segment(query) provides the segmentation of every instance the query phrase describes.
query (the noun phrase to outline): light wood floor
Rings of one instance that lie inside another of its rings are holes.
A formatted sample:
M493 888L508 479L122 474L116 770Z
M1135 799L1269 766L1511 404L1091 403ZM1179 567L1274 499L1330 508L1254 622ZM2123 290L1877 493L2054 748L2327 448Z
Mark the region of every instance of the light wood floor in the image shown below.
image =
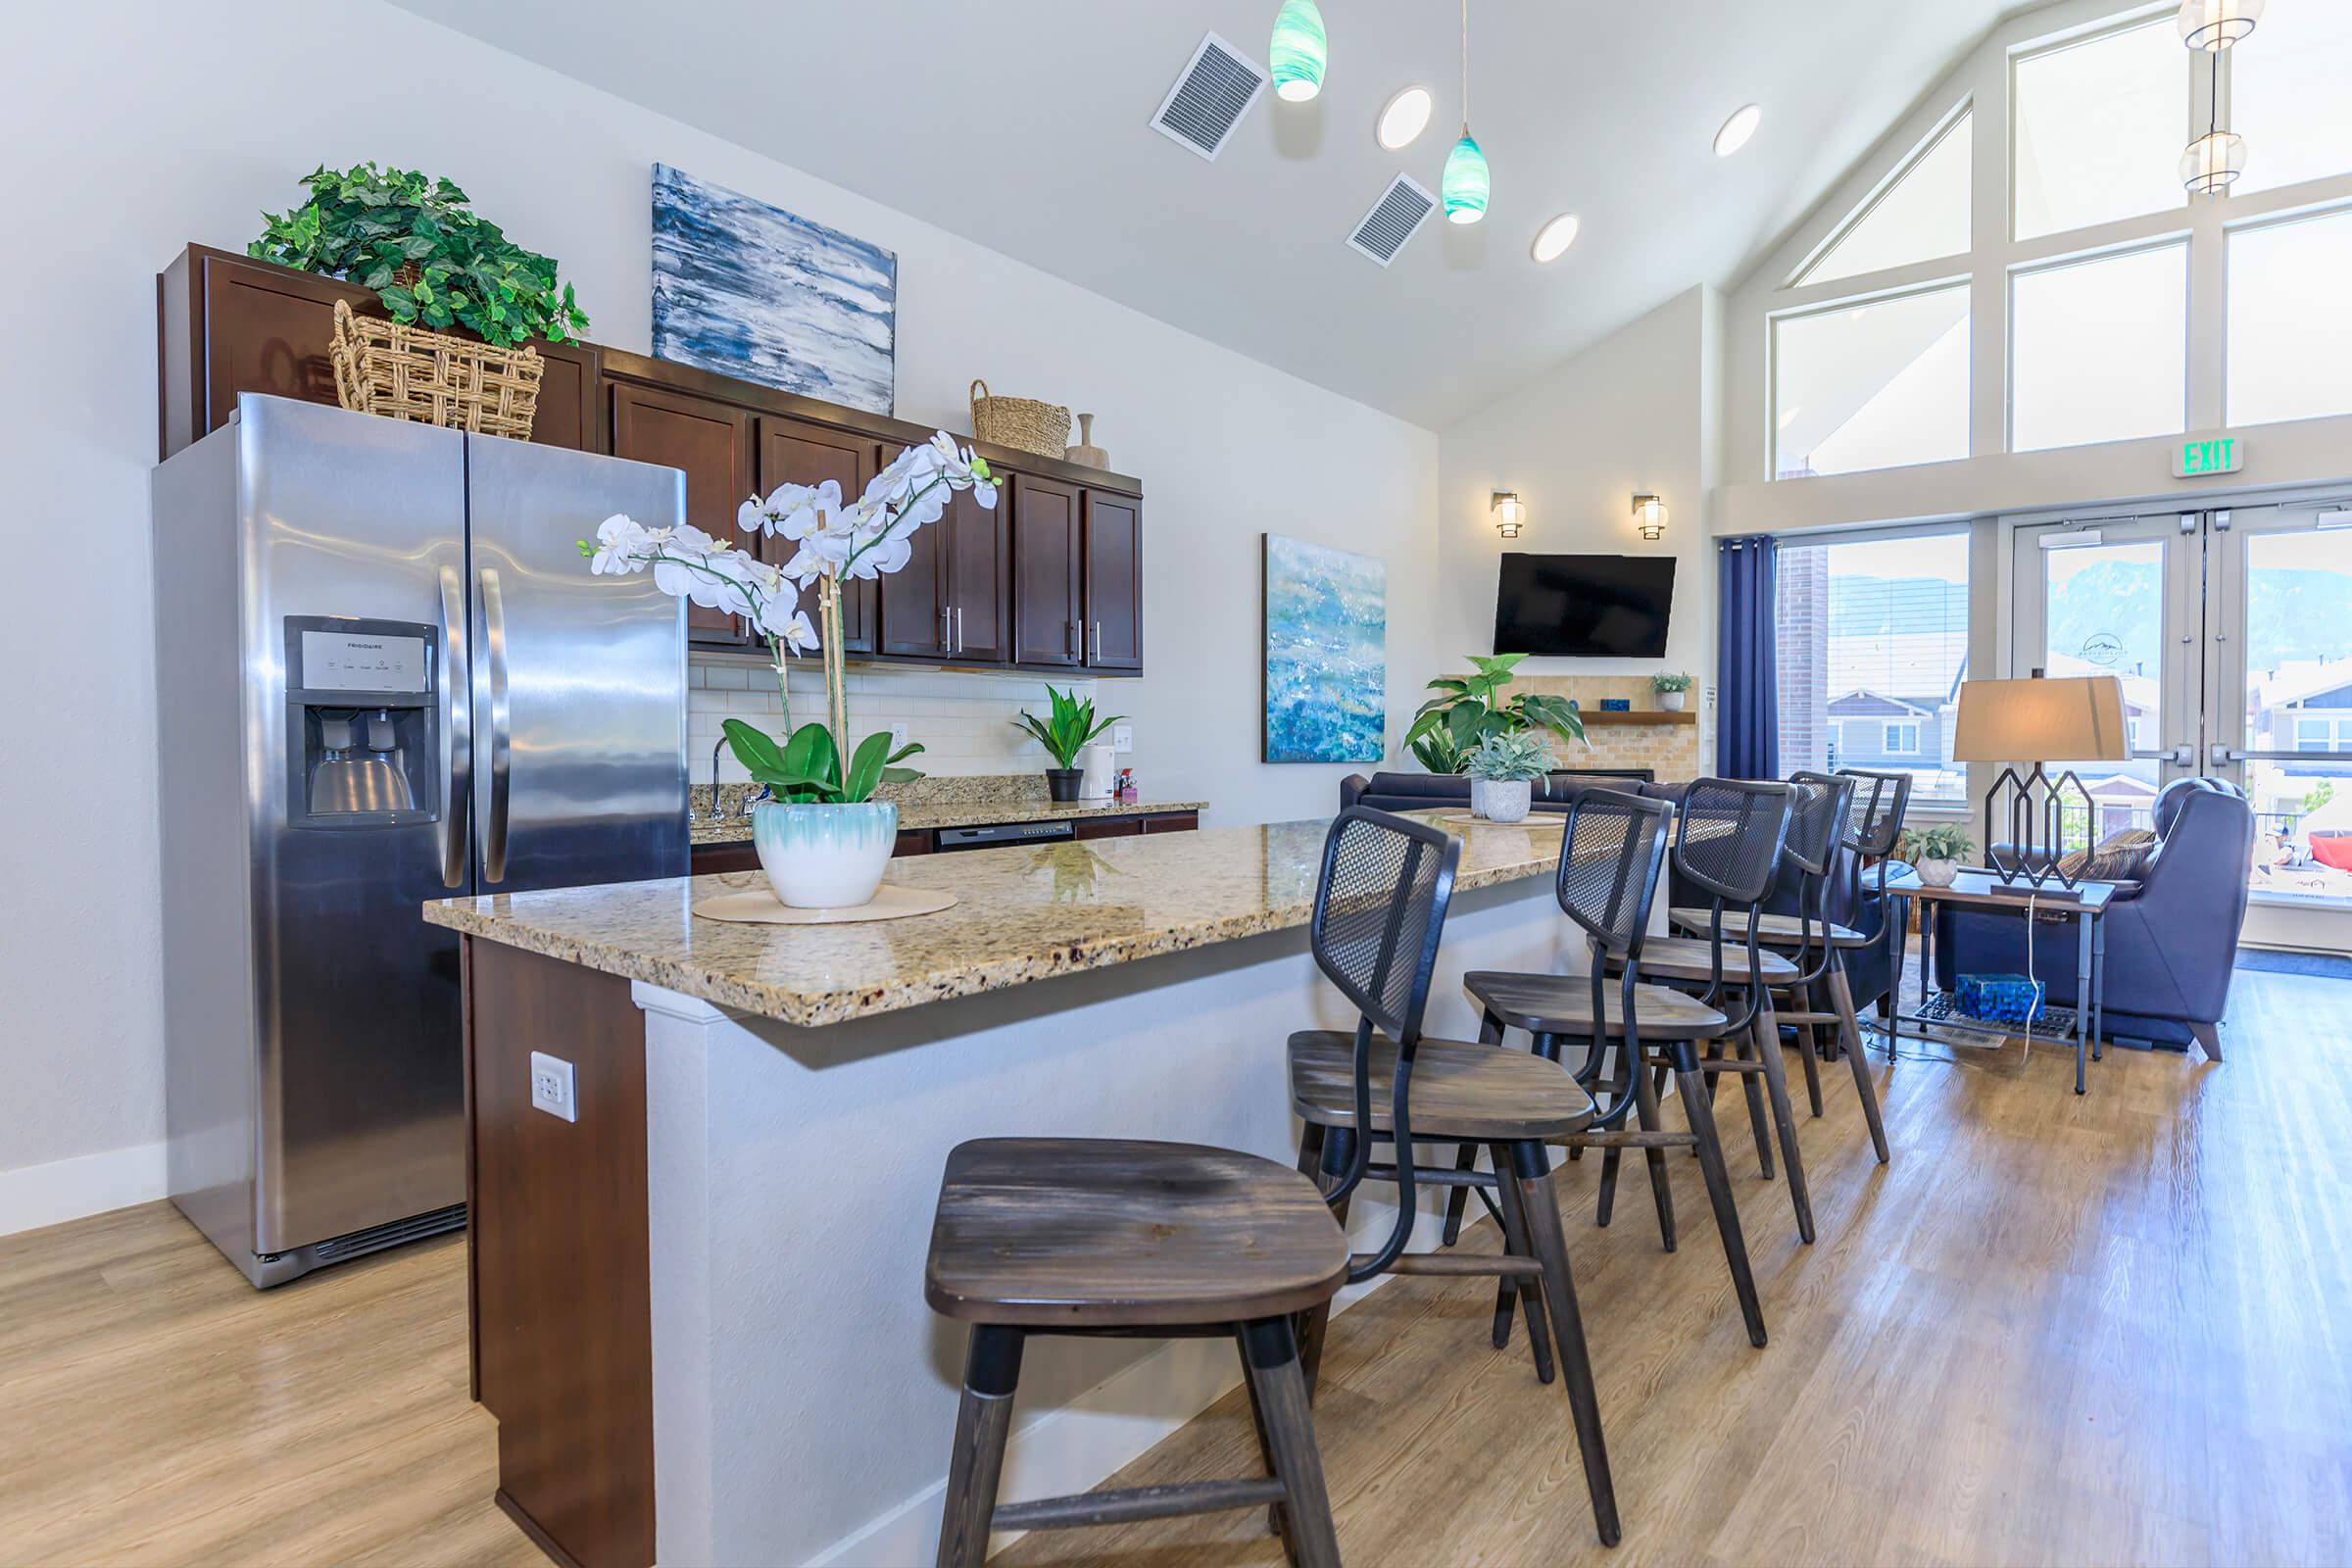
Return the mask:
M1611 1229L1589 1224L1598 1160L1564 1166L1561 1182L1626 1525L1620 1549L1596 1545L1560 1391L1535 1384L1521 1336L1502 1353L1487 1348L1492 1284L1400 1279L1334 1322L1317 1418L1344 1549L1351 1565L1753 1563L2344 1564L2352 1557L2352 988L2340 981L2248 972L2235 990L2226 1067L2111 1050L2084 1100L2070 1094L2071 1057L2046 1042L1971 1068L1906 1058L1884 1080L1894 1165L1875 1166L1843 1069L1827 1078L1829 1116L1800 1122L1821 1228L1816 1247L1796 1243L1783 1187L1758 1180L1736 1086L1721 1106L1773 1343L1753 1351L1740 1329L1693 1163L1673 1161L1683 1250L1660 1252L1642 1162L1628 1161ZM463 1244L433 1242L257 1295L164 1204L0 1240L0 1564L534 1564L544 1561L493 1507L494 1423L466 1401ZM1024 1539L999 1560L1011 1566L1108 1561L1135 1568L1279 1563L1255 1517L1231 1515ZM1255 1446L1237 1395L1129 1467L1118 1484L1256 1472Z

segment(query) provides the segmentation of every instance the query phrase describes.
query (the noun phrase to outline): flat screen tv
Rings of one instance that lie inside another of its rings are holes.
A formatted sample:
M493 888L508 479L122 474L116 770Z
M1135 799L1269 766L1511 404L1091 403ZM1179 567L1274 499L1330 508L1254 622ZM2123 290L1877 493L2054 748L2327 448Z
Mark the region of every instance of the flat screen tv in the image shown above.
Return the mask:
M1665 654L1676 564L1670 556L1538 555L1506 552L1501 558L1494 648L1495 653L1577 658L1660 658Z

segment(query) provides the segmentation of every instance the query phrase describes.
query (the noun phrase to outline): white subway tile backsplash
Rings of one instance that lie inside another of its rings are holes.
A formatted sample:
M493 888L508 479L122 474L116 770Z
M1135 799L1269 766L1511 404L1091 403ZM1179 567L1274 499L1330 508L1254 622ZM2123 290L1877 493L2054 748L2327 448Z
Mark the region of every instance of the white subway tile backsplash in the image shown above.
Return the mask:
M874 666L850 672L847 691L850 725L859 735L904 723L910 739L925 745L917 764L932 774L981 774L1036 770L1046 765L1045 751L1011 722L1023 709L1045 712L1047 680L1026 674L1002 676ZM771 724L781 723L781 706L770 669L743 662L694 659L688 671L689 748L697 780L706 777L710 751L720 736L720 721L729 715ZM822 717L824 698L821 668L809 661L798 661L788 673L795 723ZM745 776L730 755L721 751L721 782L742 782ZM1095 697L1095 682L1081 679L1068 683L1082 697Z

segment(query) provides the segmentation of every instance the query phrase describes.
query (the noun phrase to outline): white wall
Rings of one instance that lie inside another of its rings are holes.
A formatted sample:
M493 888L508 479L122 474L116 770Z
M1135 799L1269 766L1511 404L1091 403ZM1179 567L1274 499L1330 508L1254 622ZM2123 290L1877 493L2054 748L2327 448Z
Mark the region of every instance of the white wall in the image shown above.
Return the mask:
M148 483L157 427L153 275L190 239L237 249L314 165L376 158L450 175L520 241L558 257L594 318L593 339L639 352L649 348L649 167L659 159L897 250L899 414L963 429L968 381L1093 410L1115 466L1146 481L1149 677L1112 688L1137 726L1133 763L1147 795L1207 797L1211 822L1250 822L1328 811L1345 767L1259 764L1259 534L1268 528L1387 558L1390 579L1392 734L1434 658L1436 435L1318 389L836 187L369 0L258 0L231 10L95 0L21 15L0 72L0 127L19 150L0 174L11 211L51 215L6 263L15 332L0 406L11 461L10 552L26 583L0 628L13 715L0 795L10 933L0 956L0 1173L50 1166L0 1218L33 1224L152 1193L152 1144L162 1136L152 653L146 629ZM381 105L361 109L354 62L396 63ZM976 175L971 200L1011 199Z
M1706 515L1717 461L1715 338L1720 326L1717 297L1696 287L1441 434L1441 598L1438 650L1448 668L1462 668L1462 654L1491 654L1499 558L1503 553L1670 555L1679 562L1666 657L1656 661L1531 659L1521 667L1536 674L1635 674L1684 669L1711 689L1714 676L1714 548ZM1631 514L1631 497L1640 491L1660 494L1671 514L1664 539L1642 541ZM1494 528L1490 497L1496 490L1516 490L1528 512L1520 538L1504 541Z

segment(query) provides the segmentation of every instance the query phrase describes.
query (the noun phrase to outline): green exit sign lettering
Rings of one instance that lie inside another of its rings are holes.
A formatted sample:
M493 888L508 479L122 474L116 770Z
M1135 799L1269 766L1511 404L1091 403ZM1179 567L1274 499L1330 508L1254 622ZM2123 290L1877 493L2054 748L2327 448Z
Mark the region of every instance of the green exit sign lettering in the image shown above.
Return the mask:
M2198 477L2235 473L2244 466L2244 445L2241 438L2229 435L2184 440L2174 448L2173 473L2176 478Z

